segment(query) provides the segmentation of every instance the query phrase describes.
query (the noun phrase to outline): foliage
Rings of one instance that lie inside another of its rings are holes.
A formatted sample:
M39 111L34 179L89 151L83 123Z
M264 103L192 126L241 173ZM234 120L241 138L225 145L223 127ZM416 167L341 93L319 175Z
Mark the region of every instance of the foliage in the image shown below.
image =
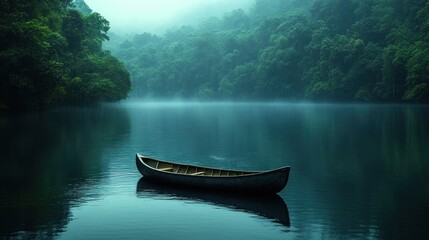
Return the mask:
M288 0L256 0L253 8L247 13L242 10L235 10L226 14L221 18L212 17L204 21L197 27L185 26L171 30L163 36L158 36L148 33L140 34L120 44L112 45L111 51L124 61L131 74L136 97L176 97L210 99L283 99L298 100L305 99L330 101L429 102L429 30L429 4L424 0L308 0L304 1Z
M101 48L102 41L106 40L109 24L99 13L92 13L84 14L70 7L71 0L25 1L19 0L15 1L3 0L0 4L1 9L0 14L0 105L2 110L42 109L57 104L72 104L93 103L103 101L115 101L125 97L130 88L130 80L127 72L121 63ZM84 90L77 93L76 88Z

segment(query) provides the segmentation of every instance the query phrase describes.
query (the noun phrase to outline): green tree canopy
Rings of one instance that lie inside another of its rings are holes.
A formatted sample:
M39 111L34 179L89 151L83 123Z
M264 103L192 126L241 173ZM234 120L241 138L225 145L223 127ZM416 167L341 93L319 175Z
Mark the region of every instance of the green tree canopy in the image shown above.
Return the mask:
M110 24L100 15L91 11L79 12L72 7L70 0L25 1L19 0L2 0L0 4L1 9L0 14L0 109L16 110L21 109L42 109L52 105L92 103L103 101L115 101L126 97L130 87L130 80L129 75L122 64L109 53L101 49L102 42L107 39L107 32ZM78 92L78 96L71 86L78 87L86 90ZM76 86L78 81L80 85Z
M268 0L255 0L255 4L248 12L237 10L227 13L221 18L212 17L204 21L196 27L185 26L171 30L163 36L157 36L147 33L138 35L111 49L126 65L131 74L134 87L134 97L172 97L222 99L238 99L340 101L403 102L429 102L429 92L428 44L429 36L429 3L425 0Z

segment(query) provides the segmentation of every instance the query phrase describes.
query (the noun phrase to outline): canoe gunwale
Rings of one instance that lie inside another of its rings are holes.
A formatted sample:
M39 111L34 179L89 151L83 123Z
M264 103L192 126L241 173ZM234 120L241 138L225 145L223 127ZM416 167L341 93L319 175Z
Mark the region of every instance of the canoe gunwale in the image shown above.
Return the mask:
M189 164L182 164L163 160L155 159L138 154L136 155L140 162L142 164L146 167L154 171L164 174L178 175L199 178L243 178L252 177L260 175L268 174L274 172L287 171L291 170L289 166L286 166L275 169L263 171L249 171L239 170L225 169L210 167L193 165ZM196 175L180 173L167 171L163 171L148 165L142 158L150 159L154 161L158 161L169 164L173 164L181 166L185 166L199 168L204 168L210 170L227 171L244 173L244 175L218 175L214 176L206 175Z

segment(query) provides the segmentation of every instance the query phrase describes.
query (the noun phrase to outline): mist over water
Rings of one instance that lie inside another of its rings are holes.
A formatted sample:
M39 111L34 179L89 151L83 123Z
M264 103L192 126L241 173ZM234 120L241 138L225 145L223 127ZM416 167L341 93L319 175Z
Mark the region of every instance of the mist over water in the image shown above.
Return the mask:
M108 1L102 0L86 0L86 2L93 11L98 12L106 18L110 22L111 32L118 34L124 34L148 32L158 34L162 34L171 27L178 27L182 25L194 25L209 17L215 16L220 17L226 12L240 8L246 10L254 4L254 0L236 0L232 1L224 0L159 0L146 0L142 1L136 0L112 0Z

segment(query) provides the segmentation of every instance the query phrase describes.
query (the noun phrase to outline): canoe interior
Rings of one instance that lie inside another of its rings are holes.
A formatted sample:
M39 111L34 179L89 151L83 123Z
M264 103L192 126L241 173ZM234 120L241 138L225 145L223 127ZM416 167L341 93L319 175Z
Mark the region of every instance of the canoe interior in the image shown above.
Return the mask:
M143 161L149 166L155 169L162 171L174 173L179 174L189 175L212 176L240 176L258 173L259 172L242 171L226 170L218 169L203 167L192 166L179 164L167 162L157 160L148 158L142 158Z

